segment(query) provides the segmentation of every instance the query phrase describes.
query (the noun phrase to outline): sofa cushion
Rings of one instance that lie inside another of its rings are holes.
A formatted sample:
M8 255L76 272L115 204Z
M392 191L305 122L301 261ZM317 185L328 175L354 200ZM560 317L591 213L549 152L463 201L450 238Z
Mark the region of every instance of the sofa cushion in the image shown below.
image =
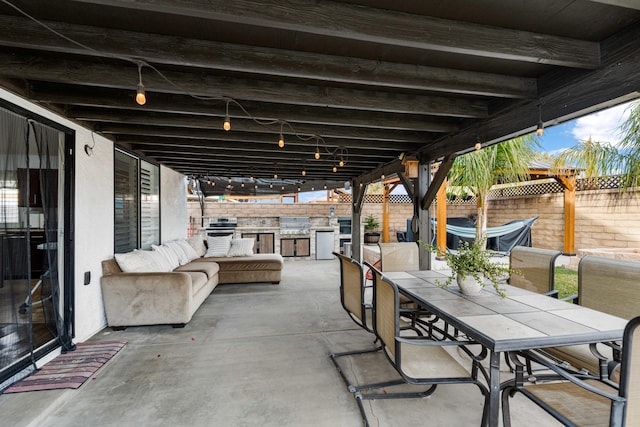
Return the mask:
M161 253L165 258L169 264L172 270L176 268L180 265L178 258L174 251L169 248L165 245L152 245L152 249Z
M208 248L206 254L205 252L204 257L222 257L226 256L229 251L231 244L231 240L232 236L231 235L227 236L209 236L207 239L207 244Z
M176 240L175 242L179 245L186 255L189 262L194 260L200 257L196 252L192 246L185 240Z
M241 257L224 257L202 258L194 262L198 262L213 261L218 263L220 268L220 272L225 271L261 271L265 270L276 271L282 270L284 264L282 256L278 254L255 254L251 256Z
M198 255L200 257L204 256L207 251L207 246L206 248L204 241L204 237L200 234L198 234L186 240L191 245Z
M194 295L200 291L209 281L205 273L196 271L187 271L186 273L191 277L192 287L192 295Z
M157 272L161 270L161 268L158 264L155 259L150 253L150 251L139 250L135 250L127 253L115 254L114 256L120 268L124 272Z
M178 259L179 265L183 265L188 264L189 260L187 255L182 248L177 242L178 241L170 241L164 243L164 246L168 247L170 250L174 252Z
M158 266L157 272L171 272L174 268L163 254L155 250L147 251L149 254L149 256L153 258Z
M228 257L253 256L253 249L255 240L252 238L241 238L239 239L232 239L230 248L227 254Z
M183 271L190 272L188 271L200 272L205 273L209 279L215 276L219 271L219 264L215 262L192 262L185 265L179 267L174 271Z

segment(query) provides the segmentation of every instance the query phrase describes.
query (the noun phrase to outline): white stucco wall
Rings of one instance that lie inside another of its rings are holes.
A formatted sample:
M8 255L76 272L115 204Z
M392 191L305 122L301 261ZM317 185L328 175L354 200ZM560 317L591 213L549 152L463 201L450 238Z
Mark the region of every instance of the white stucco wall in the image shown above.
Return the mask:
M114 245L114 209L113 205L114 187L113 177L114 147L112 142L96 134L91 135L90 131L74 123L0 88L0 97L10 102L56 122L76 132L75 151L75 264L74 272L75 282L75 341L80 342L86 340L106 326L106 322L100 285L100 278L102 274L101 261L113 257ZM161 234L164 241L185 237L188 223L184 176L166 167L161 167ZM83 286L84 272L91 272L91 281L87 286ZM84 152L84 144L94 145L91 157Z
M161 238L163 242L187 237L188 224L186 192L186 183L185 176L161 165L160 171L161 187Z

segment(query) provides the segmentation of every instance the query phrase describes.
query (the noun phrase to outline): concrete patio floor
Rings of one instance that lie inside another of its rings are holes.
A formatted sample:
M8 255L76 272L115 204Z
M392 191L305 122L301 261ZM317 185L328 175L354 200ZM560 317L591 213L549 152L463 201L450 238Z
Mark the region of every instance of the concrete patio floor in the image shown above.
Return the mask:
M286 260L281 284L222 285L217 287L195 314L191 322L184 329L174 329L169 326L132 327L118 333L105 328L91 340L128 340L128 345L90 380L77 390L59 390L0 395L0 411L3 425L12 426L312 426L361 426L362 422L355 399L347 389L327 354L331 352L365 348L373 343L372 337L353 323L339 305L339 266L337 260L319 261L292 261ZM483 398L474 385L441 385L430 398L366 401L365 406L371 426L479 426ZM341 359L341 365L351 378L362 384L399 377L381 353ZM512 399L512 426L554 426L559 424L520 396Z

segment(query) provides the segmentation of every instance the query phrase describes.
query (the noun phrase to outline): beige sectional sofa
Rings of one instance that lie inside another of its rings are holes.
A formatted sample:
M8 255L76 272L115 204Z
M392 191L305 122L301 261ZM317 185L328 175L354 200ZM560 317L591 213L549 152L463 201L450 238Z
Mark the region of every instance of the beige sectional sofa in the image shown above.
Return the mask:
M121 261L127 272L123 271L116 258L102 261L103 274L101 284L108 326L116 330L129 326L144 325L170 324L176 327L182 327L189 322L197 309L211 293L218 284L269 282L275 284L280 283L284 259L278 254L256 254L248 256L218 257L198 257L169 271L139 271ZM153 251L135 251L134 256L151 256ZM136 268L142 270L146 268Z

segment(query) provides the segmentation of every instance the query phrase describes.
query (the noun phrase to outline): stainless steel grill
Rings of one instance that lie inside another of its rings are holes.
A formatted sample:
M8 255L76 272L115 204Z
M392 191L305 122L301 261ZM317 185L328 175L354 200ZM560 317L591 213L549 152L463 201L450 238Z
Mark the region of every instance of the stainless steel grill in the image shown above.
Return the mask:
M280 234L283 235L303 235L310 234L311 222L309 217L280 217Z

